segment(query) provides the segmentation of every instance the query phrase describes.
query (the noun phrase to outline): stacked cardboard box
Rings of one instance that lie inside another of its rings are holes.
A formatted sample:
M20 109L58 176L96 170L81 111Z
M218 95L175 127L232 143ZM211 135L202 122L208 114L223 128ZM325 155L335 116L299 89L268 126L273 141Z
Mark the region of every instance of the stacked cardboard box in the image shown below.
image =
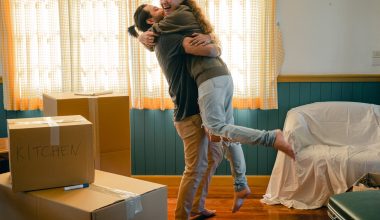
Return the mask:
M167 219L167 190L166 186L135 179L102 171L95 171L93 136L92 123L79 115L65 116L13 119L8 120L9 153L11 172L0 174L0 219L35 220L51 219L60 220L109 220L138 220L153 219L162 220ZM65 186L77 185L80 189L68 190Z
M57 93L55 94L43 94L44 111L44 116L71 115L81 115L94 124L94 131L95 159L95 168L101 170L127 176L131 175L130 128L129 105L129 97L125 95L115 94L111 94L96 96L89 96L77 95L73 93Z
M92 133L93 129L91 123L80 115L74 116L47 117L14 119L8 119L9 154L10 168L12 175L12 188L14 192L26 191L90 183L94 182L94 151L92 141L93 137Z
M163 185L148 182L97 170L95 173L95 182L87 188L68 191L64 191L63 188L59 188L36 191L16 193L12 192L12 187L9 179L11 175L8 173L0 174L0 219L35 220L73 220L127 220L131 219L136 220L146 220L150 219L161 220L167 220L167 188Z

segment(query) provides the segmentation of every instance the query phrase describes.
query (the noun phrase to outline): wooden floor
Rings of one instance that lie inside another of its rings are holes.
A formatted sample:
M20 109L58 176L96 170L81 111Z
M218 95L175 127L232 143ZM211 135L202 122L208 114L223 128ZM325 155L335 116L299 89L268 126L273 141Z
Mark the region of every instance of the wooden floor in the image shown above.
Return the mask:
M4 154L8 152L7 146L8 144L8 138L0 138L0 154Z
M224 187L220 188L214 187L210 189L208 198L206 202L206 207L209 209L214 209L217 211L217 215L211 218L207 218L210 220L223 220L232 219L236 220L245 219L252 219L289 220L310 220L329 219L326 207L314 210L302 210L290 209L284 206L280 205L271 206L261 203L260 200L265 191L265 189L250 188L254 192L245 202L243 207L236 213L231 213L232 199L232 189ZM168 198L168 220L174 220L174 212L176 204L176 196L178 189L173 187L169 187Z

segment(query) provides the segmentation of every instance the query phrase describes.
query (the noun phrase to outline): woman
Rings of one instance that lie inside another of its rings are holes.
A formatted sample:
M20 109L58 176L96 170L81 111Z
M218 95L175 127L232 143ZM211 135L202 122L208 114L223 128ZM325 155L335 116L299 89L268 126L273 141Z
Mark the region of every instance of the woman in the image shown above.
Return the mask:
M254 145L260 144L267 146L272 146L282 151L294 159L294 154L289 143L286 142L280 130L267 131L263 131L234 125L232 104L233 86L232 78L226 65L220 58L198 57L193 56L188 62L189 71L196 82L198 87L199 103L203 123L211 137L219 136L223 140L228 141L227 151L233 143L239 142ZM201 21L205 19L200 9L193 0L183 1L160 1L163 7L169 14L159 22L155 22L152 29L157 33L162 34L181 32L186 35L195 32L212 33L212 28L208 22ZM236 186L235 201L233 212L239 209L246 194L249 194L247 185L242 187ZM232 154L232 162L245 160L241 153L236 157ZM241 199L236 199L242 191ZM140 24L140 30L145 31L143 27Z
M175 214L175 219L188 219L190 216L195 217L199 216L208 217L215 215L215 210L209 210L205 209L205 199L207 195L209 182L223 156L221 149L213 143L209 143L205 134L204 130L201 126L201 119L197 102L198 94L196 84L187 71L186 64L182 56L188 56L176 48L182 48L183 35L170 34L158 39L155 52L169 86L169 93L175 106L174 113L174 124L178 134L183 142L184 151L185 167L178 190L177 203ZM149 5L145 5L137 9L144 11L145 15L136 14L145 22L146 17L152 20L160 20L163 16L163 9ZM212 47L198 47L192 52L206 56L210 55L214 48Z

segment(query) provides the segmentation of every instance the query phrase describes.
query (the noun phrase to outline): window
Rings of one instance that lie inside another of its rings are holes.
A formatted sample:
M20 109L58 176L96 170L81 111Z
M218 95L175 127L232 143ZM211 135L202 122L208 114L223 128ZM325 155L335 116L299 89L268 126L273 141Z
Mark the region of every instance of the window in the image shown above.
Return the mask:
M30 110L42 108L42 92L85 92L107 90L130 94L133 107L138 108L163 109L174 108L168 94L168 85L159 67L154 53L149 52L133 38L127 35L127 27L133 24L133 15L136 8L143 3L152 3L159 6L159 0L128 0L69 0L65 1L51 0L0 0L1 18L0 29L2 34L0 41L4 91L4 105L7 110ZM279 33L275 24L275 1L249 0L197 0L213 24L223 46L222 57L232 73L235 85L234 98L234 108L260 108L265 109L277 107L277 84L276 79L281 63Z
M221 41L222 47L222 57L229 68L234 81L234 95L233 106L236 108L253 108L270 109L277 108L277 75L282 62L281 45L281 40L278 29L275 23L275 1L249 0L198 0L198 2L214 26L217 35ZM169 98L167 90L167 83L160 72L159 67L153 53L149 52L134 39L130 39L131 49L129 56L130 62L130 72L135 75L132 85L137 87L132 88L133 105L138 108L166 109ZM148 1L135 1L134 5L130 9L130 17L133 17L134 10L141 4ZM150 1L151 4L159 5L159 1ZM132 19L129 24L133 25Z

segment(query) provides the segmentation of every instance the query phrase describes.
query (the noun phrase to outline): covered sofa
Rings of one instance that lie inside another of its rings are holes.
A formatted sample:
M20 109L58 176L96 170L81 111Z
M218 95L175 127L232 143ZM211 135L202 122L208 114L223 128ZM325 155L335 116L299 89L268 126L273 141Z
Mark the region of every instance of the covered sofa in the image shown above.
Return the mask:
M298 209L314 209L326 205L330 196L344 192L359 178L364 174L368 172L380 173L380 106L371 104L348 102L318 102L291 109L287 114L284 126L284 134L296 153L296 160L293 160L281 152L278 152L266 193L261 201L267 204L279 204Z

